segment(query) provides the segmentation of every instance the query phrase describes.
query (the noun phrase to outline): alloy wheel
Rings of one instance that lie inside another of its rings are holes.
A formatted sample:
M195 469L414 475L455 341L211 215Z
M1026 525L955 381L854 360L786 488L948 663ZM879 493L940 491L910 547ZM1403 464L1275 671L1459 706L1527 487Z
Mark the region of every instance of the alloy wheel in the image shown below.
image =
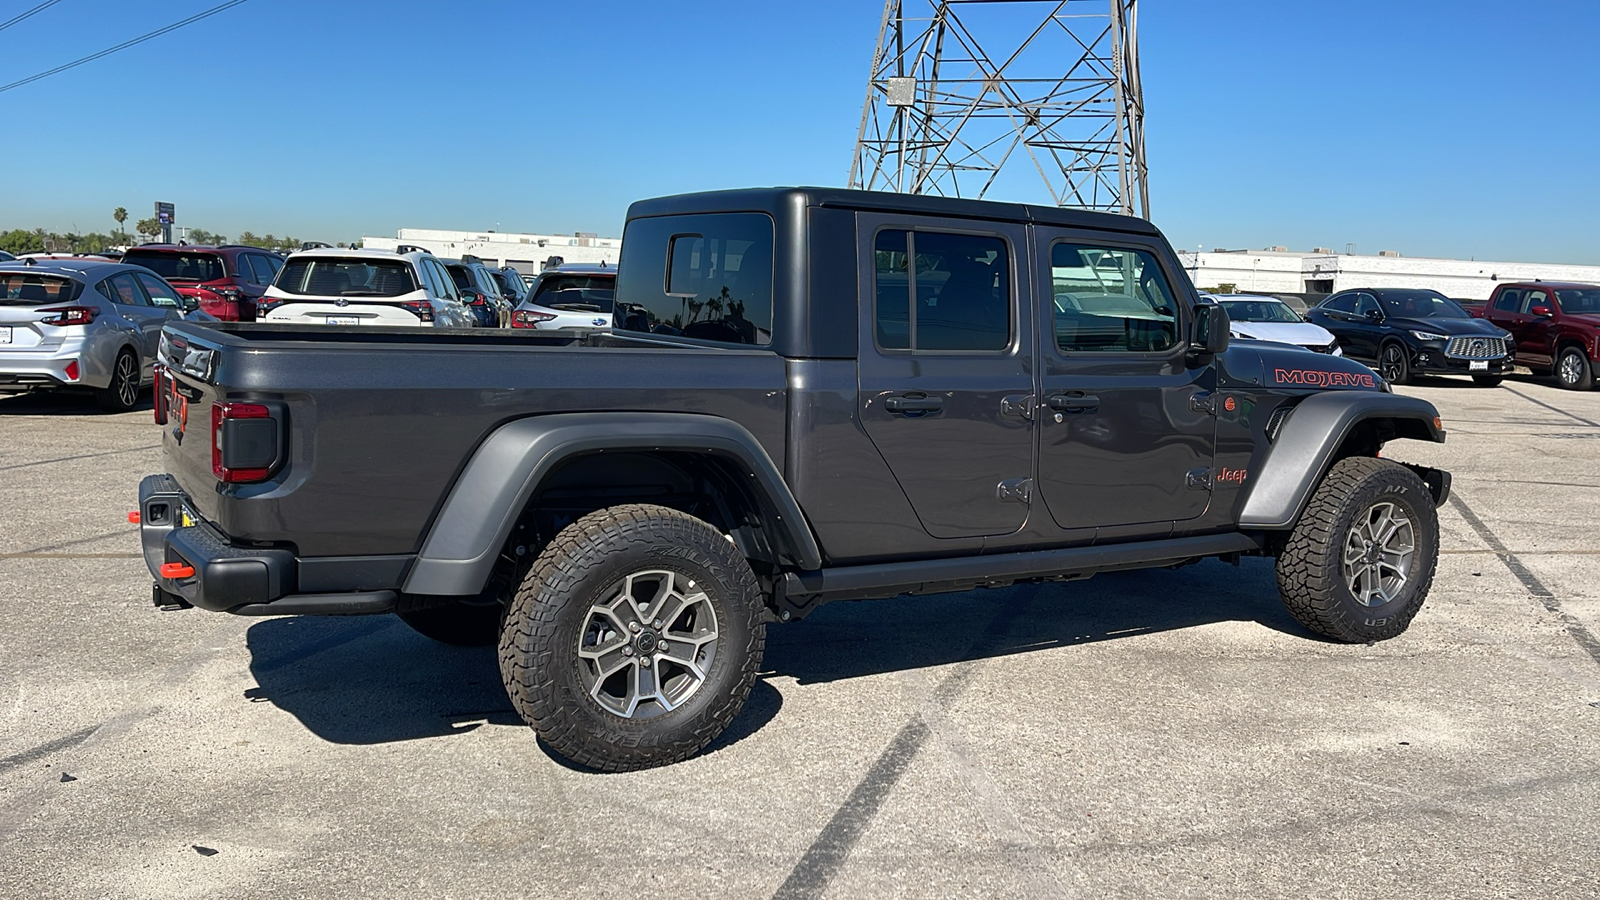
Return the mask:
M1416 549L1416 528L1407 513L1392 502L1378 502L1357 518L1347 535L1342 558L1342 572L1346 585L1358 603L1368 607L1382 606L1396 599L1407 582L1411 561Z
M1401 348L1391 344L1384 349L1380 366L1383 377L1392 382L1398 381L1403 372L1403 360Z
M1578 353L1570 352L1561 357L1558 375L1563 383L1569 385L1577 385L1581 380L1583 375L1582 368L1584 362Z
M717 652L718 624L710 598L693 580L670 570L645 570L628 575L604 594L607 599L589 608L579 635L577 653L588 696L610 713L629 719L650 718L676 709L702 688Z
M136 370L137 364L131 355L123 354L117 359L115 375L118 398L124 407L131 407L136 403L139 388L138 375Z

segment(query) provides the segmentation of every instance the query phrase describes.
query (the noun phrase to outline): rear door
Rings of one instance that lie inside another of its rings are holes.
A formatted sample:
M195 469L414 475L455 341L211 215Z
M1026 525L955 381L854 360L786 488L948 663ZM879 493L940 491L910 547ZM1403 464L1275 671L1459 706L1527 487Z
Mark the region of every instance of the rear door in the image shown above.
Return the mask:
M1531 348L1524 346L1528 336L1528 317L1524 311L1523 300L1527 291L1519 288L1504 288L1497 292L1484 309L1484 318L1493 324L1506 330L1512 334L1513 352L1518 360L1523 360Z
M182 300L175 290L158 276L144 272L135 273L149 300L154 311L160 314L159 320L152 314L153 329L146 330L146 344L141 356L146 378L150 378L159 348L159 337L161 330L167 322L181 319L183 311Z
M142 365L145 371L149 371L157 351L160 331L165 326L168 317L165 309L154 305L135 272L125 271L111 276L102 283L109 288L108 294L120 316L134 324L139 330L138 342Z
M979 221L864 213L858 216L861 312L858 405L859 420L903 489L927 533L939 539L999 535L1017 532L1027 521L1033 469L1033 423L1028 414L1034 387L1032 319L1026 299L1030 293L1025 227Z
M1558 328L1556 318L1557 305L1546 289L1527 289L1520 303L1519 328L1511 329L1516 347L1517 360L1527 365L1543 367L1554 365ZM1534 313L1534 308L1541 308L1544 312L1541 316Z
M1128 526L1119 537L1166 534L1173 523L1201 516L1209 504L1216 421L1210 411L1214 370L1208 365L1192 365L1187 357L1187 301L1174 291L1184 277L1164 262L1171 258L1158 243L1137 238L1109 239L1102 233L1040 227L1035 229L1036 278L1041 285L1039 368L1041 373L1039 464L1039 490L1052 517L1064 529Z

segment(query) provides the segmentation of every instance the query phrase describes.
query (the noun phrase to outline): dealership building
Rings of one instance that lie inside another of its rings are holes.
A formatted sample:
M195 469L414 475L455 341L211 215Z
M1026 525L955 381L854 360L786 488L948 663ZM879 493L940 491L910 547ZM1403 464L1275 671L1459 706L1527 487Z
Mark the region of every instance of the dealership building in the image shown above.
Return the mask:
M1324 294L1360 287L1431 288L1455 299L1486 300L1498 282L1539 280L1600 283L1600 266L1593 266L1405 257L1389 250L1375 256L1336 253L1324 247L1301 253L1278 247L1258 251L1241 250L1179 251L1179 259L1195 285L1203 290L1232 285L1233 292L1273 294Z
M537 274L555 256L567 263L616 263L621 245L621 238L602 238L592 233L576 233L569 235L530 234L401 228L396 237L362 237L362 245L368 249L394 250L401 246L415 246L445 258L459 258L465 255L475 256L496 267L510 266L525 275Z

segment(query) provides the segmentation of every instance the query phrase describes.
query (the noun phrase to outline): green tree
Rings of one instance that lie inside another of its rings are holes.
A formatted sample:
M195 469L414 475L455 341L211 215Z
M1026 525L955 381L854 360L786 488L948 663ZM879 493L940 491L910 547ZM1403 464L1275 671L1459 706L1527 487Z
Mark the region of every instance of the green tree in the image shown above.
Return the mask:
M129 216L126 208L120 206L115 208L113 215L114 220L118 223L118 230L120 234L126 235L123 226Z
M247 230L241 233L237 239L239 244L250 246L259 246L261 239L252 232Z
M136 221L136 232L141 235L153 238L161 234L161 226L159 221L155 216Z
M0 250L4 250L15 255L39 250L41 247L33 233L22 229L14 229L10 231L0 235Z

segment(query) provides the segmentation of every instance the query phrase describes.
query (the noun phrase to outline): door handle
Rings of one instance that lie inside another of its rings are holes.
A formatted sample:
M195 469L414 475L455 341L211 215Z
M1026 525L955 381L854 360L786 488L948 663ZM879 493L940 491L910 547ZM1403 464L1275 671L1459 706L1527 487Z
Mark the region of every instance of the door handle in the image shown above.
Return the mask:
M920 413L935 412L942 409L942 398L936 397L926 397L890 396L883 402L886 410L892 413Z
M1047 403L1052 409L1069 414L1080 414L1094 412L1099 409L1099 397L1084 394L1078 391L1066 394L1059 394L1048 396Z

